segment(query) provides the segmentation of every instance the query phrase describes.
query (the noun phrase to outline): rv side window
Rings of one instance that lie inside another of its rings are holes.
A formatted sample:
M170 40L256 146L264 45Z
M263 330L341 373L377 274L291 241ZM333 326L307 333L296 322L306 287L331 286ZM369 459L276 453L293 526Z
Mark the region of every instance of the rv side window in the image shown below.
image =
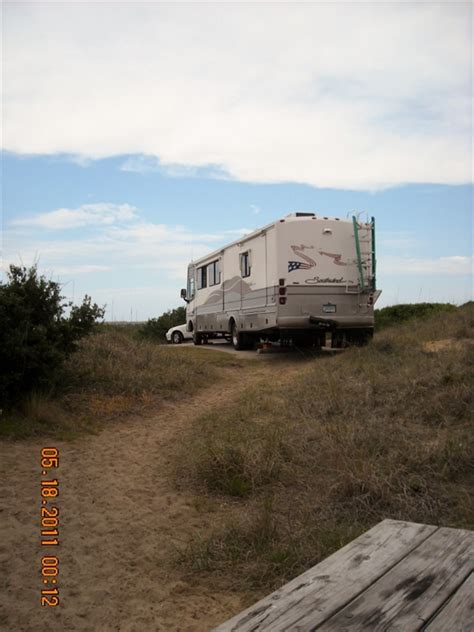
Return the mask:
M247 252L241 253L240 256L240 263L241 275L242 277L246 277L250 276L251 272L250 261L250 254L247 250Z
M197 289L207 288L207 268L208 267L204 266L197 269Z
M208 265L208 278L209 286L218 285L221 281L221 275L220 270L219 261L215 261Z

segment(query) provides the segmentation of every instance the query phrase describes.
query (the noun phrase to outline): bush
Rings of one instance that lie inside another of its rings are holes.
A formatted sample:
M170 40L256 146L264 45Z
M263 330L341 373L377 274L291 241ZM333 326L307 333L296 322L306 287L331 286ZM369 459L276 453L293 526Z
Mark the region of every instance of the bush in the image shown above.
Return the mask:
M143 325L139 331L139 335L143 337L152 339L163 342L165 339L166 332L172 327L186 323L186 310L184 306L170 310L169 310L157 318L149 319L145 325Z
M416 303L414 304L399 304L375 310L375 329L378 331L386 327L395 325L416 318L425 318L439 313L456 310L454 305L447 303Z
M38 275L36 265L29 268L11 265L7 274L8 282L0 282L0 347L2 351L0 359L0 400L5 406L10 404L34 390L43 388L52 384L56 369L60 366L67 356L75 350L77 341L91 331L98 319L103 318L105 309L98 307L87 295L79 307L64 301L60 284ZM64 314L67 309L71 310L67 318Z

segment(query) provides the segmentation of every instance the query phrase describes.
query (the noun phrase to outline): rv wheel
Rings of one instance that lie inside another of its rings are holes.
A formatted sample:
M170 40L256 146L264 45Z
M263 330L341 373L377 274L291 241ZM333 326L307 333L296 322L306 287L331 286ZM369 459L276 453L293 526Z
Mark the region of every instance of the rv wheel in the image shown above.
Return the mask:
M246 348L245 341L246 343L245 334L238 331L235 321L232 325L232 343L235 350L242 350Z
M368 344L372 340L373 336L373 331L369 330L363 330L354 333L353 338L353 343L357 346L364 346Z
M334 348L342 348L346 346L346 342L344 333L340 332L333 332L331 340L331 347Z
M194 345L201 345L203 340L202 334L194 330L193 333L193 341Z

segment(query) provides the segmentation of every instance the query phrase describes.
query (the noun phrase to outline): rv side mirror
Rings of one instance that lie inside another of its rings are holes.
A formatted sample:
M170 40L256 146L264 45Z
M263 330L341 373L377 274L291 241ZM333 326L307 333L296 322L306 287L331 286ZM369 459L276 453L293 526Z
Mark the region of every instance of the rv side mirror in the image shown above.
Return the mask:
M187 293L185 288L182 288L180 292L180 297L186 301L187 301Z

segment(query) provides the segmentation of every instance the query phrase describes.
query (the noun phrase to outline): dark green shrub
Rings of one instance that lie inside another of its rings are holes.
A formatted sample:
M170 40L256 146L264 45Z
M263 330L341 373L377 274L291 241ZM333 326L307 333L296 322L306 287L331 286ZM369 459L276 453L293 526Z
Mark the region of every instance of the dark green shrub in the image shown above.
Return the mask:
M186 323L186 310L184 306L175 309L169 310L156 318L149 319L139 330L139 335L143 337L153 339L162 342L164 341L166 332L172 327Z
M378 331L386 327L398 324L414 318L423 318L444 312L456 310L456 306L448 303L415 303L413 304L399 304L375 310L375 329Z
M29 268L11 265L7 274L7 282L0 282L0 401L5 405L13 403L35 389L39 389L49 386L54 382L55 372L68 355L75 350L77 341L92 330L98 319L103 318L104 310L91 302L91 298L86 296L81 305L75 306L63 300L60 284L39 275L36 265ZM69 309L69 316L64 315Z

